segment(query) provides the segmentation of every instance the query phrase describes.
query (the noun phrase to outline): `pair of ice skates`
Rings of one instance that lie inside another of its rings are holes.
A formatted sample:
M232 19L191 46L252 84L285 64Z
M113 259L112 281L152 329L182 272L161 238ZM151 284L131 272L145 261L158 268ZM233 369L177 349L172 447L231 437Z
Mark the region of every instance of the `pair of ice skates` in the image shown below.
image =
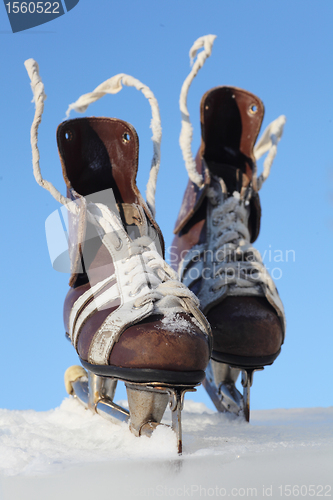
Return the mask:
M129 421L131 431L138 436L149 435L160 423L169 402L172 415L172 427L177 434L178 452L182 450L181 413L185 393L202 382L218 411L242 414L249 420L249 397L253 372L273 363L280 351L285 329L283 306L258 252L251 245L259 234L260 206L258 192L269 171L283 127L284 119L274 121L254 150L264 112L263 103L251 93L233 87L219 87L206 92L201 101L202 142L195 162L190 153L191 135L185 97L190 83L182 89L183 122L182 149L190 178L176 225L172 253L172 268L164 261L164 239L154 217L154 193L159 160L160 129L157 104L148 88L126 75L118 75L82 98L73 107L80 110L105 94L117 92L123 83L139 87L151 101L153 113L154 155L146 204L136 185L138 162L138 139L134 127L120 120L109 118L84 118L66 121L59 126L57 136L60 157L67 189L67 198L63 197L40 175L36 133L41 119L45 94L36 63L30 60L26 63L35 97L36 111L32 132L34 170L37 181L67 207L69 214L69 246L72 272L69 291L65 300L64 315L66 331L79 356L82 366L69 367L65 376L66 389L88 408L112 420ZM113 403L117 380L123 380L127 388L129 411ZM256 157L269 151L263 175L257 177ZM208 58L214 38L203 37L194 47L194 52L202 45ZM241 371L244 392L242 396L234 385ZM192 79L203 63L202 57L192 71Z

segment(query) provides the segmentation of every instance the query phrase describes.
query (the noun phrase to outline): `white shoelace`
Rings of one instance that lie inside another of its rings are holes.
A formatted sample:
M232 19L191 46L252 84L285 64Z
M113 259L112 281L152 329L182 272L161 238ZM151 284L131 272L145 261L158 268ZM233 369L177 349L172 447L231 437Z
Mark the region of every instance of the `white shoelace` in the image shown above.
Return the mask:
M212 286L212 291L219 291L224 285L229 285L232 290L233 287L246 288L248 292L261 292L261 284L269 284L270 278L266 269L262 261L260 253L250 244L250 235L247 226L248 212L245 201L241 199L239 193L235 193L222 203L215 206L212 210L212 228L213 259L216 264L214 270L214 283Z
M210 336L210 327L199 308L200 303L196 296L184 285L180 281L177 273L170 267L156 250L155 245L149 236L142 236L131 241L124 229L119 218L104 205L98 204L89 204L88 208L95 220L95 224L102 240L105 234L112 238L112 244L116 247L126 242L128 249L127 256L118 263L120 273L127 278L124 287L129 287L128 296L134 299L134 308L140 308L149 302L154 302L153 313L166 315L179 313L184 311L192 315L206 332Z
M139 308L149 301L154 303L154 313L167 313L174 309L192 314L209 336L211 328L199 309L199 302L195 295L180 282L178 276L165 262L158 252L150 249L152 240L146 236L137 239L129 243L129 256L121 264L123 271L128 277L128 284L131 288L131 297L138 296L133 306ZM160 162L161 127L159 110L157 101L150 89L138 80L128 75L120 74L104 82L92 92L80 97L74 104L70 105L67 114L73 109L80 112L84 111L88 106L108 93L113 94L119 92L122 88L122 84L135 87L143 93L150 103L152 111L152 122L154 153L147 188L147 203L154 217L155 214L155 197L156 183ZM37 183L49 191L51 195L71 212L77 216L80 210L79 206L71 200L65 197L49 182L42 178L39 161L40 159L38 147L38 129L41 122L46 97L37 62L30 58L25 64L31 83L35 105L35 114L31 130L31 142L33 158L33 171ZM97 229L102 240L107 233L111 245L115 248L123 242L119 236L124 230L118 215L113 213L105 205L89 203L87 209L87 218Z
M189 53L190 57L190 62L192 69L182 85L179 102L181 114L181 131L179 139L179 142L187 171L190 179L201 188L203 184L203 177L197 172L194 158L192 152L191 147L193 135L193 130L187 105L187 97L190 86L193 80L203 66L206 60L211 54L213 45L216 35L207 35L197 39L192 46ZM204 48L201 52L197 53L200 48Z
M254 155L257 160L267 153L263 167L263 171L258 177L255 164L252 182L247 192L241 196L237 192L218 205L217 201L220 195L212 187L208 187L206 194L212 205L212 219L213 261L218 264L214 270L214 283L211 290L218 290L227 284L232 288L246 288L249 293L261 291L261 283L273 289L274 285L262 261L260 253L250 244L250 235L247 227L248 215L247 205L253 185L259 191L270 173L272 164L277 152L277 144L281 138L286 120L285 116L281 115L266 128L254 149ZM196 55L197 59L191 71L183 83L180 96L180 108L182 120L182 127L179 141L189 178L194 183L200 188L203 187L203 177L198 174L194 157L191 150L193 131L187 106L187 96L191 83L210 55L216 35L207 35L196 40L190 50L191 65ZM203 49L197 56L199 48Z
M195 295L184 285L179 281L177 273L165 262L157 252L149 248L149 238L143 236L132 242L130 250L132 254L125 263L124 270L129 279L128 284L132 290L131 296L140 295L133 305L138 308L150 301L154 302L154 313L162 312L167 315L167 309L190 312L202 324L202 315L198 315L199 301Z
M184 161L190 180L200 188L203 187L203 177L197 172L195 159L192 153L191 146L193 135L193 130L187 105L187 95L192 82L204 64L206 60L211 54L214 41L216 37L215 35L207 35L197 39L194 43L190 50L190 61L193 65L192 69L182 85L179 102L181 114L181 122L182 126L179 141ZM277 145L281 138L286 120L285 116L281 115L267 127L258 141L254 149L254 154L257 161L260 158L267 152L264 164L263 172L257 178L257 172L253 171L253 186L257 186L257 190L260 190L264 181L268 178L272 164L277 152ZM198 54L199 48L204 49ZM197 58L194 64L192 59Z
M150 104L152 113L151 128L153 132L152 140L153 142L153 155L149 177L146 189L147 204L154 218L155 216L155 198L157 178L160 165L160 152L162 133L160 114L157 100L149 87L133 77L125 74L118 74L99 85L93 92L83 95L74 103L69 106L66 115L68 117L72 108L78 112L84 112L88 107L91 104L107 94L116 94L122 89L122 85L131 86L142 92L148 100ZM75 211L76 207L69 199L65 197L49 182L42 178L39 161L40 157L38 147L38 129L41 122L46 96L43 83L40 76L38 63L32 59L28 59L24 63L31 81L31 86L33 94L33 100L35 103L35 114L31 130L31 142L33 161L33 170L35 178L38 184L49 191L52 196L59 202L67 207L69 211Z

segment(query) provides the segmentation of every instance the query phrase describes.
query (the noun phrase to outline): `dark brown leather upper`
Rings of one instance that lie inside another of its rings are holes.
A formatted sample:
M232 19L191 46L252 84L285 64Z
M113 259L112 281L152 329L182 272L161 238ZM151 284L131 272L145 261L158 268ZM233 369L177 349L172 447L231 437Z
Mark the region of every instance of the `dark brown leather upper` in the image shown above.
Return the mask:
M66 121L59 125L57 132L57 138L60 158L62 166L64 179L68 189L73 189L80 195L84 196L98 194L98 201L103 201L101 192L112 188L117 203L134 203L143 207L149 220L158 232L162 247L164 250L164 243L161 231L151 214L136 185L136 179L138 167L138 157L139 143L136 131L131 125L121 120L110 118L82 118Z
M201 155L204 157L209 168L211 163L221 165L221 169L225 167L231 167L236 170L240 169L241 186L252 180L252 176L255 160L253 153L253 148L259 133L264 114L264 107L262 101L254 95L241 89L228 87L218 87L207 92L202 98L200 111L202 135ZM246 177L242 179L243 173Z
M58 128L57 135L60 155L63 162L63 173L67 185L73 187L75 191L84 196L111 188L113 188L117 202L138 203L137 190L135 184L138 162L138 139L135 130L128 124L119 120L104 118L80 118L62 123Z
M244 356L268 356L278 352L281 346L283 339L281 324L276 312L264 297L230 297L224 299L221 303L214 307L208 312L207 317L212 327L213 337L213 350L229 354Z
M246 91L231 87L218 87L208 91L202 98L200 109L202 140L196 159L197 171L204 177L204 186L200 189L190 180L186 189L179 215L175 227L176 234L172 246L172 266L176 271L188 251L194 246L207 242L207 203L205 195L207 189L211 184L211 175L222 178L230 195L235 191L239 192L251 182L253 190L250 202L249 230L252 243L259 235L261 210L259 198L256 188L255 161L253 150L260 129L264 114L264 106L260 99ZM265 297L232 296L223 298L208 310L207 317L212 327L214 351L235 356L252 357L272 356L279 351L283 338L281 323L276 312ZM192 291L197 294L201 287L202 279L198 279L193 285Z
M249 226L251 237L251 242L255 242L260 230L260 221L261 211L259 197L256 191L256 179L253 175L255 163L253 148L259 133L264 114L264 106L261 100L250 92L232 87L218 87L208 91L201 100L200 110L202 137L201 145L196 158L196 170L204 177L204 184L201 189L189 179L181 207L175 226L174 233L177 234L184 229L187 224L191 225L191 219L200 207L205 195L206 190L210 183L210 177L211 173L223 178L231 192L238 190L252 182L254 191L253 195L250 201L251 207Z
M83 118L64 122L58 127L57 136L60 156L64 176L69 194L74 198L82 196L92 195L92 200L108 204L110 200L104 197L103 191L112 188L120 215L127 227L141 224L139 216L134 216L135 205L140 205L144 209L148 223L155 228L163 250L164 242L160 231L136 185L136 177L138 165L138 138L133 126L116 119L102 118ZM189 331L169 331L161 322L162 317L150 317L126 329L110 353L109 364L125 368L153 368L161 370L186 371L206 370L210 355L210 348L208 339L192 321L189 315L184 315L191 326ZM67 333L69 321L70 312L75 301L92 286L115 273L111 255L103 245L93 226L82 217L81 224L85 223L84 242L78 246L79 256L74 256L76 261L84 258L85 273L77 273L70 282L73 286L67 294L64 307L64 321ZM102 310L96 311L87 318L80 332L77 349L82 360L87 361L91 342L95 334L109 314L119 307L121 301L117 299L107 304ZM73 232L77 231L79 225L72 224L69 229ZM77 234L69 236L74 242Z

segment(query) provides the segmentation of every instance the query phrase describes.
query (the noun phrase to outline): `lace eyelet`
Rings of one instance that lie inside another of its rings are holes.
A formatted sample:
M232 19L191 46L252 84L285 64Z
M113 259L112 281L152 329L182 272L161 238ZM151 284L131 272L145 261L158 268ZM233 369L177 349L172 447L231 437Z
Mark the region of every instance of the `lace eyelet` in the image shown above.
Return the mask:
M122 137L122 141L124 144L128 144L129 143L131 139L131 135L127 132L123 133Z
M73 140L74 135L72 131L73 130L67 129L64 134L64 136L67 142L69 142Z
M250 105L249 109L249 113L250 115L254 115L258 112L258 108L256 104L251 104L253 105Z

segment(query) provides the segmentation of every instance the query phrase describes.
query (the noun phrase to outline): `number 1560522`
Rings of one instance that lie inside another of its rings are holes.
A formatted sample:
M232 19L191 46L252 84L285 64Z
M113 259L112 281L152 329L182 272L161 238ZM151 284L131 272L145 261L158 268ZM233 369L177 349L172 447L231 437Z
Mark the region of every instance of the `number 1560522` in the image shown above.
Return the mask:
M41 13L48 14L60 14L59 7L59 2L45 2L41 1L35 2L28 2L22 1L24 2L13 1L15 2L8 2L6 5L8 14L14 14L21 13L23 14L28 13L32 14L36 13L43 14Z

